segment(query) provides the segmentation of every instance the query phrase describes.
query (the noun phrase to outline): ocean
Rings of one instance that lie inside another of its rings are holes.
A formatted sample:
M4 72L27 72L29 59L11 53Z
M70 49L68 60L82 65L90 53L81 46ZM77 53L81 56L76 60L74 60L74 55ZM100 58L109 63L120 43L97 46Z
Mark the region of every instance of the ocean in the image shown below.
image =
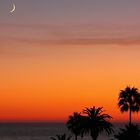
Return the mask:
M51 140L51 137L57 135L57 134L61 134L66 133L68 135L72 135L67 129L65 124L63 123L0 123L0 140ZM103 133L99 136L98 140L109 140L113 137L108 137ZM115 131L118 131L118 128L122 127L124 125L120 124L115 124ZM90 136L89 137L88 135L84 137L83 140L92 140ZM82 140L81 137L78 137L78 140ZM74 138L73 136L71 140L74 140Z

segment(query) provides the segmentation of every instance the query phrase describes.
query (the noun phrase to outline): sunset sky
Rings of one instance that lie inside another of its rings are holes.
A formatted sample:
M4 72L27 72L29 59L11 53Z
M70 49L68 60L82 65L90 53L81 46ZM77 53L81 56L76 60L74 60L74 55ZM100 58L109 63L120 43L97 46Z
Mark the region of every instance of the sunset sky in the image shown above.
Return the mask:
M114 121L128 120L128 113L121 114L117 106L119 91L127 86L134 86L140 89L140 15L140 0L53 0L0 0L0 121L64 121L75 111L81 112L84 107L103 106L107 113L112 115ZM16 6L16 11L13 13L9 13L14 2ZM135 121L140 120L140 115L134 115Z

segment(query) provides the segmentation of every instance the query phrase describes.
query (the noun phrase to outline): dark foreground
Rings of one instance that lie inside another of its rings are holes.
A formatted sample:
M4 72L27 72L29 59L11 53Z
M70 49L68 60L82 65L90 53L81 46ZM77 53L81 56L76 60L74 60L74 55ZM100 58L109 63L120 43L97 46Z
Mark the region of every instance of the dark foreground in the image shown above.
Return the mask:
M55 136L57 134L61 134L65 133L69 135L71 135L68 131L65 123L0 123L0 140L51 140L50 137ZM111 139L104 134L102 134L99 138L98 140L108 140ZM119 123L117 124L115 124L116 131L118 131L116 130L124 125L120 123ZM83 140L91 140L91 137L89 136L85 136ZM81 140L80 136L78 139ZM74 140L74 138L71 139Z

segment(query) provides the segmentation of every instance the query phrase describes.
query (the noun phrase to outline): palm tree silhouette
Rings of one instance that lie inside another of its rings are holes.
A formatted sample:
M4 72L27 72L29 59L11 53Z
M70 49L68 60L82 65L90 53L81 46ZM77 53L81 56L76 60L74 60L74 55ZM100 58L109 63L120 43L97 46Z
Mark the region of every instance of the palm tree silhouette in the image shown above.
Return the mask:
M125 125L125 128L120 128L120 132L117 133L119 134L114 135L115 138L119 140L140 140L140 130L138 125L130 124L132 125Z
M51 137L52 140L70 140L72 136L66 136L66 134L62 134L60 135L56 135L55 137Z
M76 112L74 112L73 115L69 116L69 118L67 122L67 126L70 131L75 135L75 140L77 140L78 135L82 134L81 133L81 124L82 122L81 121L82 117L80 113Z
M118 105L120 109L121 112L125 112L129 110L129 125L133 124L132 123L132 112L138 112L140 109L140 95L137 88L133 87L132 88L130 87L126 87L125 89L120 91L118 101L119 99Z
M84 134L89 133L93 140L97 140L98 137L101 132L105 131L108 135L112 133L113 131L112 125L109 121L112 117L110 115L102 113L104 112L102 107L97 107L97 109L94 105L92 108L85 108L83 112L85 114L86 114L84 122L83 120L83 125L82 134Z

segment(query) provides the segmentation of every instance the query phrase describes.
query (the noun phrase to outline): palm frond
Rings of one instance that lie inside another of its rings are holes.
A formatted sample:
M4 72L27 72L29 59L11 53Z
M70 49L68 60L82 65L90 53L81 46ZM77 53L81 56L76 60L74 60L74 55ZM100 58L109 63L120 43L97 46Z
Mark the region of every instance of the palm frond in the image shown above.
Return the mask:
M119 100L118 105L120 108L121 112L127 111L130 109L130 105L132 107L132 111L134 112L136 111L137 113L140 109L140 93L139 93L137 88L133 87L132 88L127 86L125 89L120 91L119 98L118 98Z
M93 138L95 134L97 137L99 134L100 133L103 131L105 131L108 135L112 133L113 131L113 127L111 123L108 121L113 118L109 115L102 112L104 112L103 107L97 107L97 108L94 106L90 108L85 108L83 112L85 115L86 113L86 118L87 116L83 131L83 134L90 133L92 136Z
M56 137L51 137L52 140L70 140L72 136L68 136L64 133L64 134L54 136Z

